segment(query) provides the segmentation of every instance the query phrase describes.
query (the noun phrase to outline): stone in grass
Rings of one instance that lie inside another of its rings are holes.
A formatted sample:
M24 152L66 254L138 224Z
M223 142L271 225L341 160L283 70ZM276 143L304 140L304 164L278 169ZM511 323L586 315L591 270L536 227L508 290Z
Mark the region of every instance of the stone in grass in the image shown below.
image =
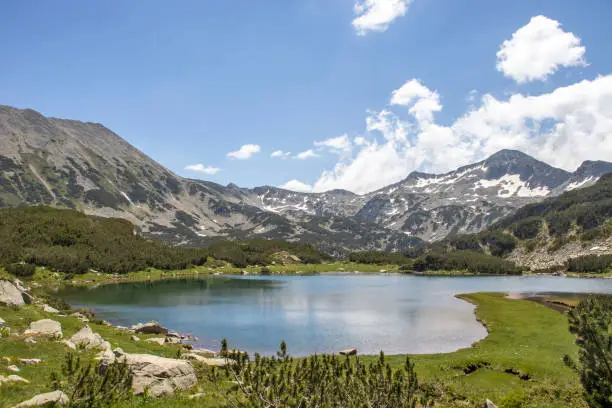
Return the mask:
M198 399L205 397L207 395L204 393L198 393L191 395L187 398L191 400Z
M486 399L484 406L484 408L499 408L493 402L488 399Z
M33 358L31 359L23 358L19 358L19 360L18 360L20 364L29 365L34 365L39 364L43 361L40 359Z
M7 370L14 372L18 372L21 370L15 365L11 365L7 367Z
M37 342L35 338L31 337L27 337L24 341L26 343L36 344Z
M155 343L160 345L164 345L166 341L166 339L164 338L151 338L144 340L147 342Z
M5 322L1 317L0 319L0 328L4 327L5 323Z
M93 332L89 325L86 325L71 337L69 340L72 343L76 346L83 346L87 349L94 347L101 347L105 340L97 333Z
M140 339L138 336L132 335L130 339L133 341L137 342L141 340Z
M60 311L52 307L47 304L44 304L43 307L43 311L49 313L56 314L60 313L58 312Z
M0 280L0 304L8 306L21 306L26 305L21 291L12 283L8 281L4 280Z
M340 355L351 356L351 355L355 355L357 354L357 350L356 348L352 348L352 349L343 350L339 352Z
M61 338L63 334L62 333L61 323L50 319L43 319L31 323L28 329L24 333L24 335L46 335Z
M61 391L54 391L47 393L38 395L13 407L14 408L39 407L41 407L53 404L56 406L65 406L69 404L69 399L67 395Z
M164 335L168 334L168 329L162 326L156 321L153 321L148 323L140 323L131 327L131 330L134 330L135 333L150 334L164 334Z
M28 384L31 381L26 380L26 379L21 377L17 375L8 375L10 376L6 377L9 382L19 382Z

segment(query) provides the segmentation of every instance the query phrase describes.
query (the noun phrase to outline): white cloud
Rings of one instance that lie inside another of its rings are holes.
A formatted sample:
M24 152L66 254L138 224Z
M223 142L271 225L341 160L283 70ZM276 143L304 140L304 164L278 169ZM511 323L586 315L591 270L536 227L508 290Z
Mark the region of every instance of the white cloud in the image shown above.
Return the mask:
M239 150L228 153L227 156L234 159L245 160L250 158L254 155L261 151L260 145L254 144L246 144L241 146Z
M357 0L354 6L354 12L357 16L351 23L356 30L358 35L365 35L369 32L373 31L378 32L386 31L390 23L402 16L407 12L409 6L413 0Z
M557 71L559 67L586 66L585 53L585 47L580 45L581 41L577 36L570 32L566 32L561 29L558 21L540 15L531 18L530 22L516 31L509 40L503 42L497 54L497 70L519 83L523 83L538 80L544 80L549 75Z
M189 165L185 167L185 170L190 171L198 172L206 174L213 175L219 172L221 168L209 166L205 166L202 164L195 164L193 165Z
M392 98L401 105L412 105L408 115L385 110L370 113L366 119L367 138L358 139L360 148L353 156L341 158L332 170L324 171L314 185L312 190L317 192L340 188L360 193L369 192L401 180L415 169L432 172L441 172L453 170L460 166L481 160L501 149L508 148L520 150L552 165L572 171L585 160L612 160L612 74L558 88L551 92L533 96L514 94L505 99L498 99L489 94L484 95L462 116L449 126L438 125L428 114L433 110L413 110L422 101L437 101L434 93L419 83L424 89L412 84L406 92L394 92Z
M301 182L297 180L293 179L284 184L283 184L278 187L288 190L299 192L312 192L312 186L308 184Z
M408 81L400 88L392 92L390 104L395 105L408 106L412 104L408 112L415 117L419 123L426 122L431 122L433 119L433 113L441 110L440 99L439 95L436 91L432 91L423 85L416 78Z
M280 158L284 159L288 158L291 154L290 152L285 152L281 150L276 150L271 153L270 157L275 158Z
M321 141L315 141L314 144L315 146L323 148L327 148L335 152L340 153L345 153L350 152L352 147L351 142L347 134L345 134L340 136L331 138Z
M364 137L362 136L358 136L354 138L354 141L355 145L359 146L363 146L367 144L367 139Z
M308 150L301 152L294 156L295 159L305 160L311 158L318 157L318 156L314 151L313 149L308 149Z

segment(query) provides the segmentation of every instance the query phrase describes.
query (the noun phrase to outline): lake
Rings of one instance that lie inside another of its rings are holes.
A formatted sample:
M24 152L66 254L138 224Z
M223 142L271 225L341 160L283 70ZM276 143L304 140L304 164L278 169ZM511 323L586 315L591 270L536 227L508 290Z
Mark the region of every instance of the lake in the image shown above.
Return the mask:
M555 277L515 276L493 277L431 277L389 274L329 275L331 274L309 276L249 277L209 277L197 279L165 280L146 283L127 283L89 288L66 288L59 293L72 305L92 308L99 317L117 324L126 325L155 320L172 329L199 337L198 346L217 349L221 338L227 338L231 347L263 354L273 354L281 340L286 340L290 354L300 356L316 353L333 352L355 347L362 354L373 354L383 350L386 354L448 352L467 347L486 336L486 329L474 318L474 306L454 297L459 293L482 292L573 292L612 293L612 279L580 279Z

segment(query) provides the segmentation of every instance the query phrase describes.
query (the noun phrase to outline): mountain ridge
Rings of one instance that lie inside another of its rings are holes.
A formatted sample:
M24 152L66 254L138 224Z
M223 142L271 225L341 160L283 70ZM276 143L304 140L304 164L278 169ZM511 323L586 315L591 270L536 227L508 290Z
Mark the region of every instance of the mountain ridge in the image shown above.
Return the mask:
M268 238L313 243L330 252L365 249L398 250L421 243L421 239L433 241L442 239L450 234L476 232L522 206L559 194L567 189L591 185L605 172L612 171L612 162L587 161L572 173L550 166L519 151L503 150L482 161L442 174L412 173L402 181L361 196L341 188L321 193L300 193L272 186L243 188L231 183L225 186L209 181L181 177L166 168L101 124L46 117L33 110L0 106L0 206L45 205L74 208L89 214L127 219L135 224L142 235L182 245L205 245L220 239Z

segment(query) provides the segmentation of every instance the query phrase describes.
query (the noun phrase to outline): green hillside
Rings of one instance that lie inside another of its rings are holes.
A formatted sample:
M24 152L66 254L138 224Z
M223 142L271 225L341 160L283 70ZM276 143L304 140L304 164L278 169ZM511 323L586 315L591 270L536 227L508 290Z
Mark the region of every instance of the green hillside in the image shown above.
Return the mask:
M31 207L0 209L0 264L20 274L28 274L27 268L14 265L22 263L48 267L53 270L69 273L83 273L91 269L107 273L124 273L152 268L161 269L183 269L204 264L210 257L229 262L239 267L256 264L262 265L271 263L276 253L284 251L296 256L304 263L317 263L329 258L309 245L272 241L257 240L238 242L219 242L208 248L190 248L174 247L148 240L136 234L134 225L127 220L89 216L77 211L35 206Z

